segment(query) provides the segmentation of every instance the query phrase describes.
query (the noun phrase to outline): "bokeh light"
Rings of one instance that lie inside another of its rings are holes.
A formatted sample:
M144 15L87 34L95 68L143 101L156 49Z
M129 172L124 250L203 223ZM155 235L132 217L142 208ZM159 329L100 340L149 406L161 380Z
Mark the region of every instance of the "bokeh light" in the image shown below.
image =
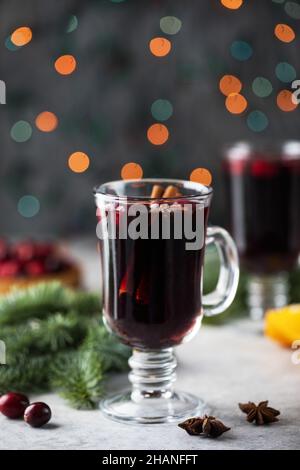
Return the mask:
M71 170L76 173L82 173L86 171L89 167L90 163L90 160L87 154L86 154L82 152L78 151L71 154L68 160L68 165Z
M225 7L229 9L235 10L240 8L243 4L243 0L220 0L222 5Z
M151 40L149 44L149 47L152 54L157 57L163 57L169 54L170 51L172 46L170 41L168 39L160 37L156 37Z
M212 182L212 176L209 170L208 170L204 168L198 168L194 170L193 170L191 174L190 175L190 181L191 181L203 184L203 185L210 186Z
M167 141L169 137L169 131L168 129L165 125L157 123L150 126L147 132L147 136L149 141L154 145L162 145L167 142Z
M262 112L258 110L255 110L250 113L247 118L247 124L250 129L251 130L255 132L261 132L265 130L268 127L269 121L266 115Z
M248 43L244 41L234 41L231 45L230 49L232 57L240 61L245 61L251 58L252 54L253 54L253 50L249 43Z
M17 122L12 126L10 134L11 134L11 138L16 142L20 142L19 143L28 141L31 138L32 134L32 127L27 121L21 120Z
M139 164L132 162L126 164L122 167L121 174L122 179L126 180L137 179L141 179L143 176L143 171L142 167Z
M242 84L240 80L235 76L231 75L224 75L221 79L219 83L219 88L222 93L226 96L227 96L232 93L238 93L240 92L242 88Z
M283 82L285 83L289 83L295 80L297 76L297 74L295 68L291 65L285 62L280 62L282 63L277 64L275 72L278 79Z
M72 15L69 20L66 30L67 33L71 33L77 29L78 25L78 19L76 15Z
M8 50L13 52L21 49L21 47L19 47L12 43L11 38L11 36L8 36L5 40L5 46Z
M252 84L252 89L255 95L262 98L268 97L272 93L273 89L271 82L267 79L263 77L259 77L255 78Z
M289 90L282 90L278 93L277 98L277 104L280 110L284 111L285 112L290 112L295 110L298 106L293 100L293 93Z
M44 111L37 116L35 122L36 126L40 131L45 132L51 132L55 130L57 128L58 124L58 120L57 116L53 113L48 111Z
M296 36L294 31L289 25L285 24L277 24L274 31L275 36L281 41L287 43L289 43L293 41L294 40Z
M17 29L12 33L11 37L11 41L14 45L19 47L23 46L27 44L31 41L32 37L32 30L28 27L23 26Z
M35 197L31 195L25 195L19 199L17 207L18 209L19 214L26 218L31 218L35 216L39 213L40 209L40 204L39 200Z
M154 101L151 107L151 111L153 118L157 120L158 121L165 121L169 119L172 116L173 112L173 107L169 100L163 99L159 99L155 101Z
M291 17L295 19L300 19L300 4L296 3L297 2L287 1L284 7L287 14Z
M225 105L226 107L229 112L233 114L239 114L243 113L246 109L248 105L246 98L242 95L238 93L232 93L226 98Z
M73 55L62 55L64 56L60 56L55 62L55 65L54 65L57 72L62 75L67 75L72 74L75 70L77 65L76 60Z
M181 20L176 17L172 16L167 16L160 19L160 27L161 29L165 34L174 35L178 33L181 30L182 24Z

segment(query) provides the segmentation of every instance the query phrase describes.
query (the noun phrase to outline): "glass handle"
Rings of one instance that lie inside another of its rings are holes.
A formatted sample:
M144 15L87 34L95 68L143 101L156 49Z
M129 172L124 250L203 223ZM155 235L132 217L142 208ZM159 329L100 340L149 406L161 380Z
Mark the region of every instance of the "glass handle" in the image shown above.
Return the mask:
M208 227L207 232L206 245L215 244L220 258L220 271L216 289L212 292L203 296L202 303L205 315L210 316L216 315L225 311L230 306L234 299L236 294L239 280L239 263L237 251L234 241L227 231L219 227Z

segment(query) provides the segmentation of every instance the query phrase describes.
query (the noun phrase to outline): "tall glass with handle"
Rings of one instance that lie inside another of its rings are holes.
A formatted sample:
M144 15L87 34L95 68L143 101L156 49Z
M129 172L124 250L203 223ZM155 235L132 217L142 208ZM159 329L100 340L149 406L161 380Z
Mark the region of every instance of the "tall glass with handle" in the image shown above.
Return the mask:
M103 290L103 316L107 328L123 342L133 348L133 354L129 360L131 389L105 398L100 405L105 414L116 420L140 423L158 423L175 421L204 411L205 403L196 396L174 389L176 362L172 348L189 340L198 332L204 314L209 316L221 313L232 303L236 293L239 275L238 258L235 244L227 232L221 227L208 227L208 217L213 189L200 184L186 181L158 179L107 182L95 190L98 223L97 230L101 263ZM219 279L215 290L207 295L202 295L203 268L205 247L210 244L216 244L220 259Z

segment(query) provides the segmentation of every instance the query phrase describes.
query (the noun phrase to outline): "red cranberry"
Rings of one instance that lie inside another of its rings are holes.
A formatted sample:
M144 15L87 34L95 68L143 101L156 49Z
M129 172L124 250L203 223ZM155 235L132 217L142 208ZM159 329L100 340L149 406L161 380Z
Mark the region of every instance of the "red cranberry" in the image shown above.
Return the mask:
M38 260L33 260L31 261L26 263L24 269L26 273L27 274L31 276L37 276L45 274L45 268L43 262L42 262Z
M33 427L40 427L46 424L51 418L51 411L50 407L46 404L42 402L35 402L28 406L25 411L24 415L24 419L26 423Z
M32 260L35 256L35 246L33 242L23 242L16 244L13 250L13 256L17 258L18 260L22 262L26 262Z
M48 243L40 243L36 245L35 250L35 257L38 258L46 258L53 254L54 248L54 247L52 244Z
M29 400L25 395L18 393L10 392L0 397L0 410L2 414L9 418L14 419L18 418L23 417L25 409L29 406Z
M20 274L21 272L21 266L19 262L15 260L8 260L1 263L0 264L0 277L14 277Z

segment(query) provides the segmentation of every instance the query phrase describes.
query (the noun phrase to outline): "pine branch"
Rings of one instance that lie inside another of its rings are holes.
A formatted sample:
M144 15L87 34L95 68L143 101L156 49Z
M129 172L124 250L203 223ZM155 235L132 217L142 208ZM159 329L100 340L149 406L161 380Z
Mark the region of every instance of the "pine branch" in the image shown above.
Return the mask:
M123 371L128 369L128 359L131 352L130 348L122 344L118 339L108 332L104 326L101 325L96 328L92 326L90 328L87 336L83 344L83 349L86 350L94 351L101 359L104 371Z
M81 292L78 293L66 288L57 282L50 282L27 288L23 290L15 291L0 299L0 326L18 324L35 318L40 319L44 318L53 313L59 312L62 313L72 310L81 314L94 316L96 314L100 315L101 310L99 297L94 294Z
M25 324L13 326L6 326L1 328L0 333L1 340L5 342L7 350L11 356L21 354L33 355L57 352L66 348L78 346L82 341L86 335L88 327L88 323L86 319L82 319L77 313L73 312L64 315L60 313L54 314L48 318L43 320L35 320L29 321Z
M4 297L0 301L0 326L16 324L34 318L43 318L52 313L66 311L69 304L69 295L67 290L59 283L53 282L54 283L42 284L22 290L16 290Z
M58 390L59 394L69 402L72 407L79 409L92 409L96 407L96 404L103 391L103 371L101 363L97 354L92 351L76 351L70 357L56 360L51 368L51 384L53 388Z
M48 375L52 358L50 355L31 357L25 356L15 356L13 361L8 360L8 365L0 365L0 395L9 391L30 392L47 390L49 387L49 379Z
M75 311L79 314L88 316L101 315L102 308L101 305L100 296L94 293L77 291L70 291L69 294L69 303L68 308Z

